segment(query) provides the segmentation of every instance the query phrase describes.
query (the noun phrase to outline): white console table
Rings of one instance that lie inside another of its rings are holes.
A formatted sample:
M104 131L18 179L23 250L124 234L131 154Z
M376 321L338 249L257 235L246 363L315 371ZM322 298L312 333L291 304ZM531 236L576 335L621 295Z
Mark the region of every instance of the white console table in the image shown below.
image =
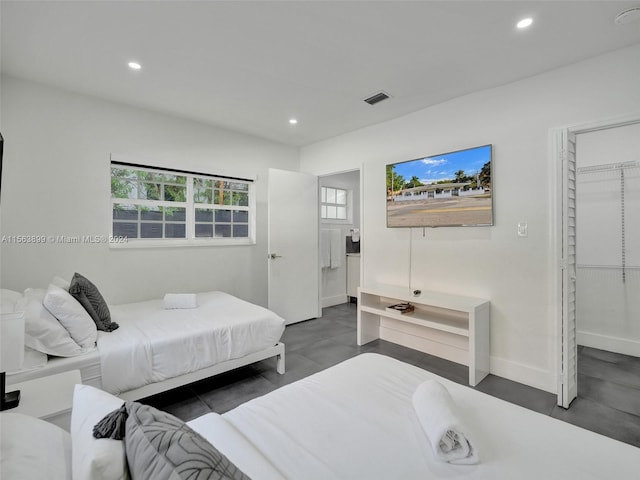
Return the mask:
M443 358L469 367L469 384L475 387L489 372L490 342L490 301L482 299L423 290L417 297L407 288L385 285L371 287L360 288L358 292L357 341L358 345L363 345L379 338ZM414 307L414 311L404 314L387 310L388 306L409 301Z

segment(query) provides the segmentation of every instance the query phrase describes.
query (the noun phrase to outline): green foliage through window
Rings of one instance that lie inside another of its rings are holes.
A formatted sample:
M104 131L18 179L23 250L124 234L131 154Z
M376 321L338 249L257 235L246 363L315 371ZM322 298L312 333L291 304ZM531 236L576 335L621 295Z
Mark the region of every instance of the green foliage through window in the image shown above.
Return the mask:
M165 172L149 168L138 168L112 163L111 173L112 232L115 237L125 237L129 239L159 239L232 238L249 239L254 223L251 182L246 181L222 179L193 174Z

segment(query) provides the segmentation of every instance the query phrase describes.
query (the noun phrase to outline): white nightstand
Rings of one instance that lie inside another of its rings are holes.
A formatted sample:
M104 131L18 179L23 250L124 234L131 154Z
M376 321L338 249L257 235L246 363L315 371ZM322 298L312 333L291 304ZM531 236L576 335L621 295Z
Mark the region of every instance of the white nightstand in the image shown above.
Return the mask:
M15 408L5 411L25 414L40 418L57 425L68 431L70 430L71 411L73 403L74 385L82 383L79 369L61 373L6 386L8 391L21 390L20 404Z

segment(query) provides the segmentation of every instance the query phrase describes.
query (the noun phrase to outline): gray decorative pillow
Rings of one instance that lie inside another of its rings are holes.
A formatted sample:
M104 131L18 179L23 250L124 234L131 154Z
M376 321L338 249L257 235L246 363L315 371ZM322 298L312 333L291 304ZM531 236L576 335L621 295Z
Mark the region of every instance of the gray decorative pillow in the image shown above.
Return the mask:
M231 480L251 480L211 444L179 419L167 413L136 402L126 402L120 409L110 413L94 427L94 435L98 438L110 438L121 439L124 433L126 454L130 475L133 480L180 480L184 479Z
M118 328L118 324L111 321L110 312L106 303L96 286L86 278L78 273L75 273L70 284L69 293L84 307L95 323L98 330L110 332Z

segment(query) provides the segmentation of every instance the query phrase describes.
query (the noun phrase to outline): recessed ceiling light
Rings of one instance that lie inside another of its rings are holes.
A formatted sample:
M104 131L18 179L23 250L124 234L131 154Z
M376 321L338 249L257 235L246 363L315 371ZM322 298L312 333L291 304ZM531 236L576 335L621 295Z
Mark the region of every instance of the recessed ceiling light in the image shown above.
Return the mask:
M523 29L528 27L532 25L533 21L533 19L531 18L525 18L521 20L516 24L516 25L518 29Z
M298 122L298 120L294 118L290 118L292 119L289 119L289 123L293 125L297 124Z
M141 65L139 63L132 61L128 63L129 68L133 69L134 70L139 70L141 69Z

